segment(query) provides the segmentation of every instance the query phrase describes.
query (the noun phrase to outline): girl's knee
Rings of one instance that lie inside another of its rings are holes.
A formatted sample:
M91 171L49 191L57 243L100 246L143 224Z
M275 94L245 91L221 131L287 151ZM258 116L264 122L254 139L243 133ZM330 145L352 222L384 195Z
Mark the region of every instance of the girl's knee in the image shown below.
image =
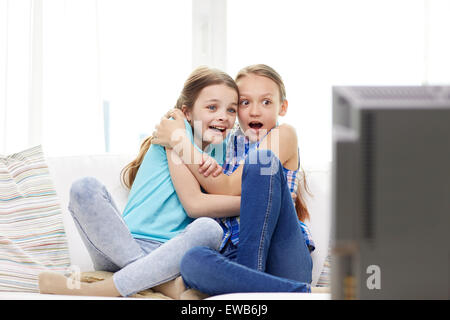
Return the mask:
M180 264L180 272L185 280L195 278L198 273L202 273L204 268L204 261L208 260L212 253L212 249L208 247L202 246L197 246L199 247L194 247L187 251L182 258Z
M223 235L223 230L221 226L217 222L211 218L202 217L198 218L191 223L189 227L189 231L195 234L199 239L199 245L205 246L217 250L221 243Z
M204 254L205 249L210 249L206 247L193 247L184 254L180 263L180 269L183 270L190 270L192 266L195 269L197 269L197 263L199 263L201 259L201 258Z
M92 177L84 177L74 181L71 186L70 192L71 196L76 196L83 195L87 193L89 193L94 189L101 187L101 184L96 178Z
M94 196L102 190L103 186L96 178L92 177L85 177L77 180L72 183L70 191L70 198L69 209L79 207L84 205L90 203Z

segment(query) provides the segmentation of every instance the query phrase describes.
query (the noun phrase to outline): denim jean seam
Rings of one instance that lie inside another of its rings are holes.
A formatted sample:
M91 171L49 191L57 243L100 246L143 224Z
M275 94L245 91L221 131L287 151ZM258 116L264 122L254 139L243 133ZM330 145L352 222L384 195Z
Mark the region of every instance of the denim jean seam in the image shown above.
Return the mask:
M106 201L107 199L109 203L113 208L115 210L113 210L116 215L121 223L121 224L127 228L129 228L128 227L124 220L123 216L118 209L115 204L110 194L107 190L105 187L104 194L106 197Z
M267 230L268 220L272 206L272 199L273 187L272 189L273 179L274 175L272 171L271 172L269 183L269 190L268 205L266 209L262 231L261 236L258 252L257 270L262 271L263 257L264 242Z
M108 201L115 210L114 211L121 219L122 217L122 216L115 203L111 195L108 190L107 190L105 186L103 186L102 191L103 193L103 197L104 195L107 201L108 199Z

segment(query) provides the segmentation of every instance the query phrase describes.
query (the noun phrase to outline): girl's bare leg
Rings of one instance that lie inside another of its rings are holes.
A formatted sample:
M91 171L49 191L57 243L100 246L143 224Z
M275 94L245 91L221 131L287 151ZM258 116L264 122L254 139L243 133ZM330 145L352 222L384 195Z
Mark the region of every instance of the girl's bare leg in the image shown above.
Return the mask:
M71 295L92 296L96 296L117 297L121 296L116 288L112 277L108 278L104 280L92 283L87 283L69 278L59 273L53 272L43 272L39 274L38 280L40 293L51 294Z
M159 285L152 288L153 291L159 292L171 298L176 300L180 299L181 294L186 291L186 288L183 281L181 276L178 277L172 280Z
M209 297L209 295L203 293L197 290L193 289L188 289L180 295L180 300L201 300L205 299Z

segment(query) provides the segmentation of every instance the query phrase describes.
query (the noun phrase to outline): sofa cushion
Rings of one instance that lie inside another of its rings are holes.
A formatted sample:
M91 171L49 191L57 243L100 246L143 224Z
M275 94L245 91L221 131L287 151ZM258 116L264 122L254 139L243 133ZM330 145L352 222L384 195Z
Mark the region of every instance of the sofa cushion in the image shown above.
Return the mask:
M69 255L65 232L62 221L60 204L51 179L41 146L37 146L21 152L7 156L0 156L0 291L38 292L37 276L41 271L46 270L65 272L70 264Z

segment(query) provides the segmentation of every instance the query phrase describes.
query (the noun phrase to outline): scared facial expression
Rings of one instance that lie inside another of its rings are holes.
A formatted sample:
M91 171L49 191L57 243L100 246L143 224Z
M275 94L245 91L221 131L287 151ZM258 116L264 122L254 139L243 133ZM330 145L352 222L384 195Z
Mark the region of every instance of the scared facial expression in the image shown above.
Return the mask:
M278 117L286 114L287 110L287 101L281 101L279 89L276 83L270 78L253 74L248 74L238 79L237 83L240 92L238 112L238 118L241 129L252 142L258 141L263 138L266 133L276 126Z

